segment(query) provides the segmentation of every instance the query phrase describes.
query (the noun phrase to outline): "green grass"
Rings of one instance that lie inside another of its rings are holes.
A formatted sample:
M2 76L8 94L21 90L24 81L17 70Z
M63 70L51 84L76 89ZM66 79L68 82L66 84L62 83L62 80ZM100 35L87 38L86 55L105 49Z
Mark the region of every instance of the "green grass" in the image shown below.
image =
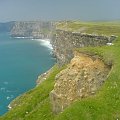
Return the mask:
M50 92L53 88L55 75L59 72L62 68L61 69L56 66L54 66L54 67L51 74L48 79L38 86L24 94L14 101L14 105L15 104L17 105L2 117L1 116L1 120L24 120L22 119L31 120L45 120L47 117L47 120L51 120L53 117L53 115L51 109L49 98L49 94ZM33 114L34 113L36 114Z
M95 96L90 97L74 103L62 113L57 116L56 119L59 120L65 119L66 120L117 120L117 118L120 119L120 50L119 46L120 44L120 40L119 38L119 43L114 45L115 46L108 46L93 48L89 48L79 49L78 51L86 53L91 53L91 52L102 57L106 64L112 63L112 69L108 78L105 83Z
M103 61L107 64L112 65L112 68L110 73L106 81L102 87L100 89L95 96L91 96L87 98L77 101L72 104L61 113L55 116L52 112L51 106L49 98L49 94L50 92L53 88L55 75L61 70L56 67L56 65L53 70L53 71L47 80L45 81L37 87L29 91L23 95L18 98L14 103L18 105L13 108L13 109L0 118L0 120L116 120L120 120L120 32L120 24L119 22L115 23L107 22L109 23L85 23L74 21L76 22L69 22L67 26L72 30L77 30L81 27L85 26L89 29L86 29L87 32L92 33L96 31L99 34L111 35L112 34L117 35L119 36L116 41L115 41L113 46L92 47L77 49L76 50L83 53L100 56ZM63 21L58 27L63 29L65 25Z
M82 100L74 103L70 106L62 113L60 113L57 117L56 115L56 120L115 120L120 119L120 37L118 37L113 46L92 47L77 49L76 50L80 52L85 53L92 55L99 55L103 61L107 64L112 65L112 68L108 78L107 79L105 83L97 93L95 96L92 96ZM103 34L110 35L112 34L120 36L120 24L116 23L110 24L112 23L107 23L105 26L104 23L98 23L98 24L90 23L88 27L90 29L87 29L88 33L98 31L98 34L105 33ZM74 26L73 23L71 23L71 26Z
M80 32L78 31L91 34L98 34L102 35L100 34L107 35L119 35L120 27L120 23L118 22L85 22L73 21L70 21L66 22L61 22L55 26L58 26L55 28L59 29L73 31Z

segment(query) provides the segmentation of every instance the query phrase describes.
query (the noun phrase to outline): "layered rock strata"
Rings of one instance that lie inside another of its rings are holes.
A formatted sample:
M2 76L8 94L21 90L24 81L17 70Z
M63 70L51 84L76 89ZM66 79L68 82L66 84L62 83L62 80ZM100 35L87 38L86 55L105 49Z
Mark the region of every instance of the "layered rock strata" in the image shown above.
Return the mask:
M86 47L90 46L94 47L95 46L102 46L107 44L108 43L112 43L114 39L115 41L116 36L112 35L113 36L98 35L82 33L73 32L60 30L56 30L56 33L55 33L53 38L51 42L52 43L54 55L56 55L57 59L57 62L60 64L70 63L69 62L73 57L73 49L76 48Z

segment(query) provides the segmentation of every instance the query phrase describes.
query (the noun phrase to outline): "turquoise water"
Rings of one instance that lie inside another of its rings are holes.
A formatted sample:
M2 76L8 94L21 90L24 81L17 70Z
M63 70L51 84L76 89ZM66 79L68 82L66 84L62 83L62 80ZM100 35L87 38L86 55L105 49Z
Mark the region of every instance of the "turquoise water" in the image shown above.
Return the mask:
M43 42L41 42L37 40L24 39L20 38L10 38L9 34L7 33L0 33L0 115L4 114L8 109L7 107L10 102L17 96L32 88L36 85L36 81L38 76L39 75L47 70L54 65L55 61L50 54L51 50L51 49L47 47L49 45Z

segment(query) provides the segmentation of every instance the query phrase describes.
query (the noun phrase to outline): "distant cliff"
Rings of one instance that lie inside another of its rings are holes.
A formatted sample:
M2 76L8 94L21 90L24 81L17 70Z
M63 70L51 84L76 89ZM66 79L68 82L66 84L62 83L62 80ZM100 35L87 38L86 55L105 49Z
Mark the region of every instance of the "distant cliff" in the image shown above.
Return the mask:
M14 21L12 22L0 23L0 32L10 32L13 27L15 22Z
M47 39L51 38L51 34L53 27L53 23L51 22L35 21L20 21L15 22L15 23L12 29L11 30L11 36L14 37L29 37L43 39Z
M85 33L75 32L60 30L56 30L56 32L53 37L52 42L51 42L53 47L53 51L55 55L57 58L57 62L60 64L64 64L69 62L73 57L73 51L75 48L79 48L91 46L91 47L100 46L106 45L108 43L112 43L116 38L117 37L113 35L109 36L102 35L90 34Z

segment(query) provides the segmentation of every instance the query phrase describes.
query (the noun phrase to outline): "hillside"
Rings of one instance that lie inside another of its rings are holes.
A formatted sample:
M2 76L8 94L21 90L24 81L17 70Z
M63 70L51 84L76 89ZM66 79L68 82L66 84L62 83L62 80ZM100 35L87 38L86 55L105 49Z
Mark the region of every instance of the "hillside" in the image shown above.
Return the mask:
M81 70L81 68L77 68L77 66L81 67L81 65L86 63L79 63L79 58L72 67L72 61L71 63L62 61L64 62L61 63L67 63L62 67L58 67L57 65L53 67L50 73L43 82L33 89L29 91L21 96L20 96L11 103L12 109L4 115L0 117L0 120L115 120L113 119L118 120L120 119L120 73L119 75L120 67L120 32L119 34L120 28L120 23L118 22L87 22L89 23L74 21L64 21L56 23L56 29L62 30L64 31L84 33L100 36L103 35L108 37L108 39L111 35L116 36L116 38L113 42L113 45L109 46L106 45L106 41L105 44L96 46L85 46L80 48L78 47L73 49L73 51L76 51L81 54L88 55L93 59L87 58L91 65L98 57L105 65L106 65L110 67L110 72L106 72L107 76L105 76L102 85L101 85L98 90L97 88L94 95L88 95L88 93L86 97L84 97L76 99L72 102L70 102L69 106L65 107L63 111L56 114L54 112L50 96L50 92L56 88L56 79L63 79L62 74L65 79L67 73L67 78L68 76L67 72L73 70L72 68L79 69ZM102 68L101 70L101 65L103 66L103 63L101 63L100 67L99 64L95 64L95 67L98 67L102 72L101 76L105 75L103 73L103 67ZM88 64L89 69L86 71L89 71L91 77L92 74L93 76L92 70L95 70ZM59 85L63 85L64 84L60 82L62 81L57 81L59 83L57 88L59 88L63 87L65 89L67 85L65 85L65 87ZM59 93L63 95L63 93L67 94L68 92L64 92L58 91ZM52 39L56 40L56 37ZM75 57L72 59L75 61ZM64 36L63 40L66 38ZM71 58L71 56L69 60L70 62ZM45 79L43 78L39 77L41 78L39 79ZM67 53L71 54L71 52ZM76 63L78 64L80 65L76 65ZM67 80L67 84L69 84L68 82ZM71 77L74 78L74 76ZM70 85L67 86L70 87ZM63 42L66 44L64 41Z

